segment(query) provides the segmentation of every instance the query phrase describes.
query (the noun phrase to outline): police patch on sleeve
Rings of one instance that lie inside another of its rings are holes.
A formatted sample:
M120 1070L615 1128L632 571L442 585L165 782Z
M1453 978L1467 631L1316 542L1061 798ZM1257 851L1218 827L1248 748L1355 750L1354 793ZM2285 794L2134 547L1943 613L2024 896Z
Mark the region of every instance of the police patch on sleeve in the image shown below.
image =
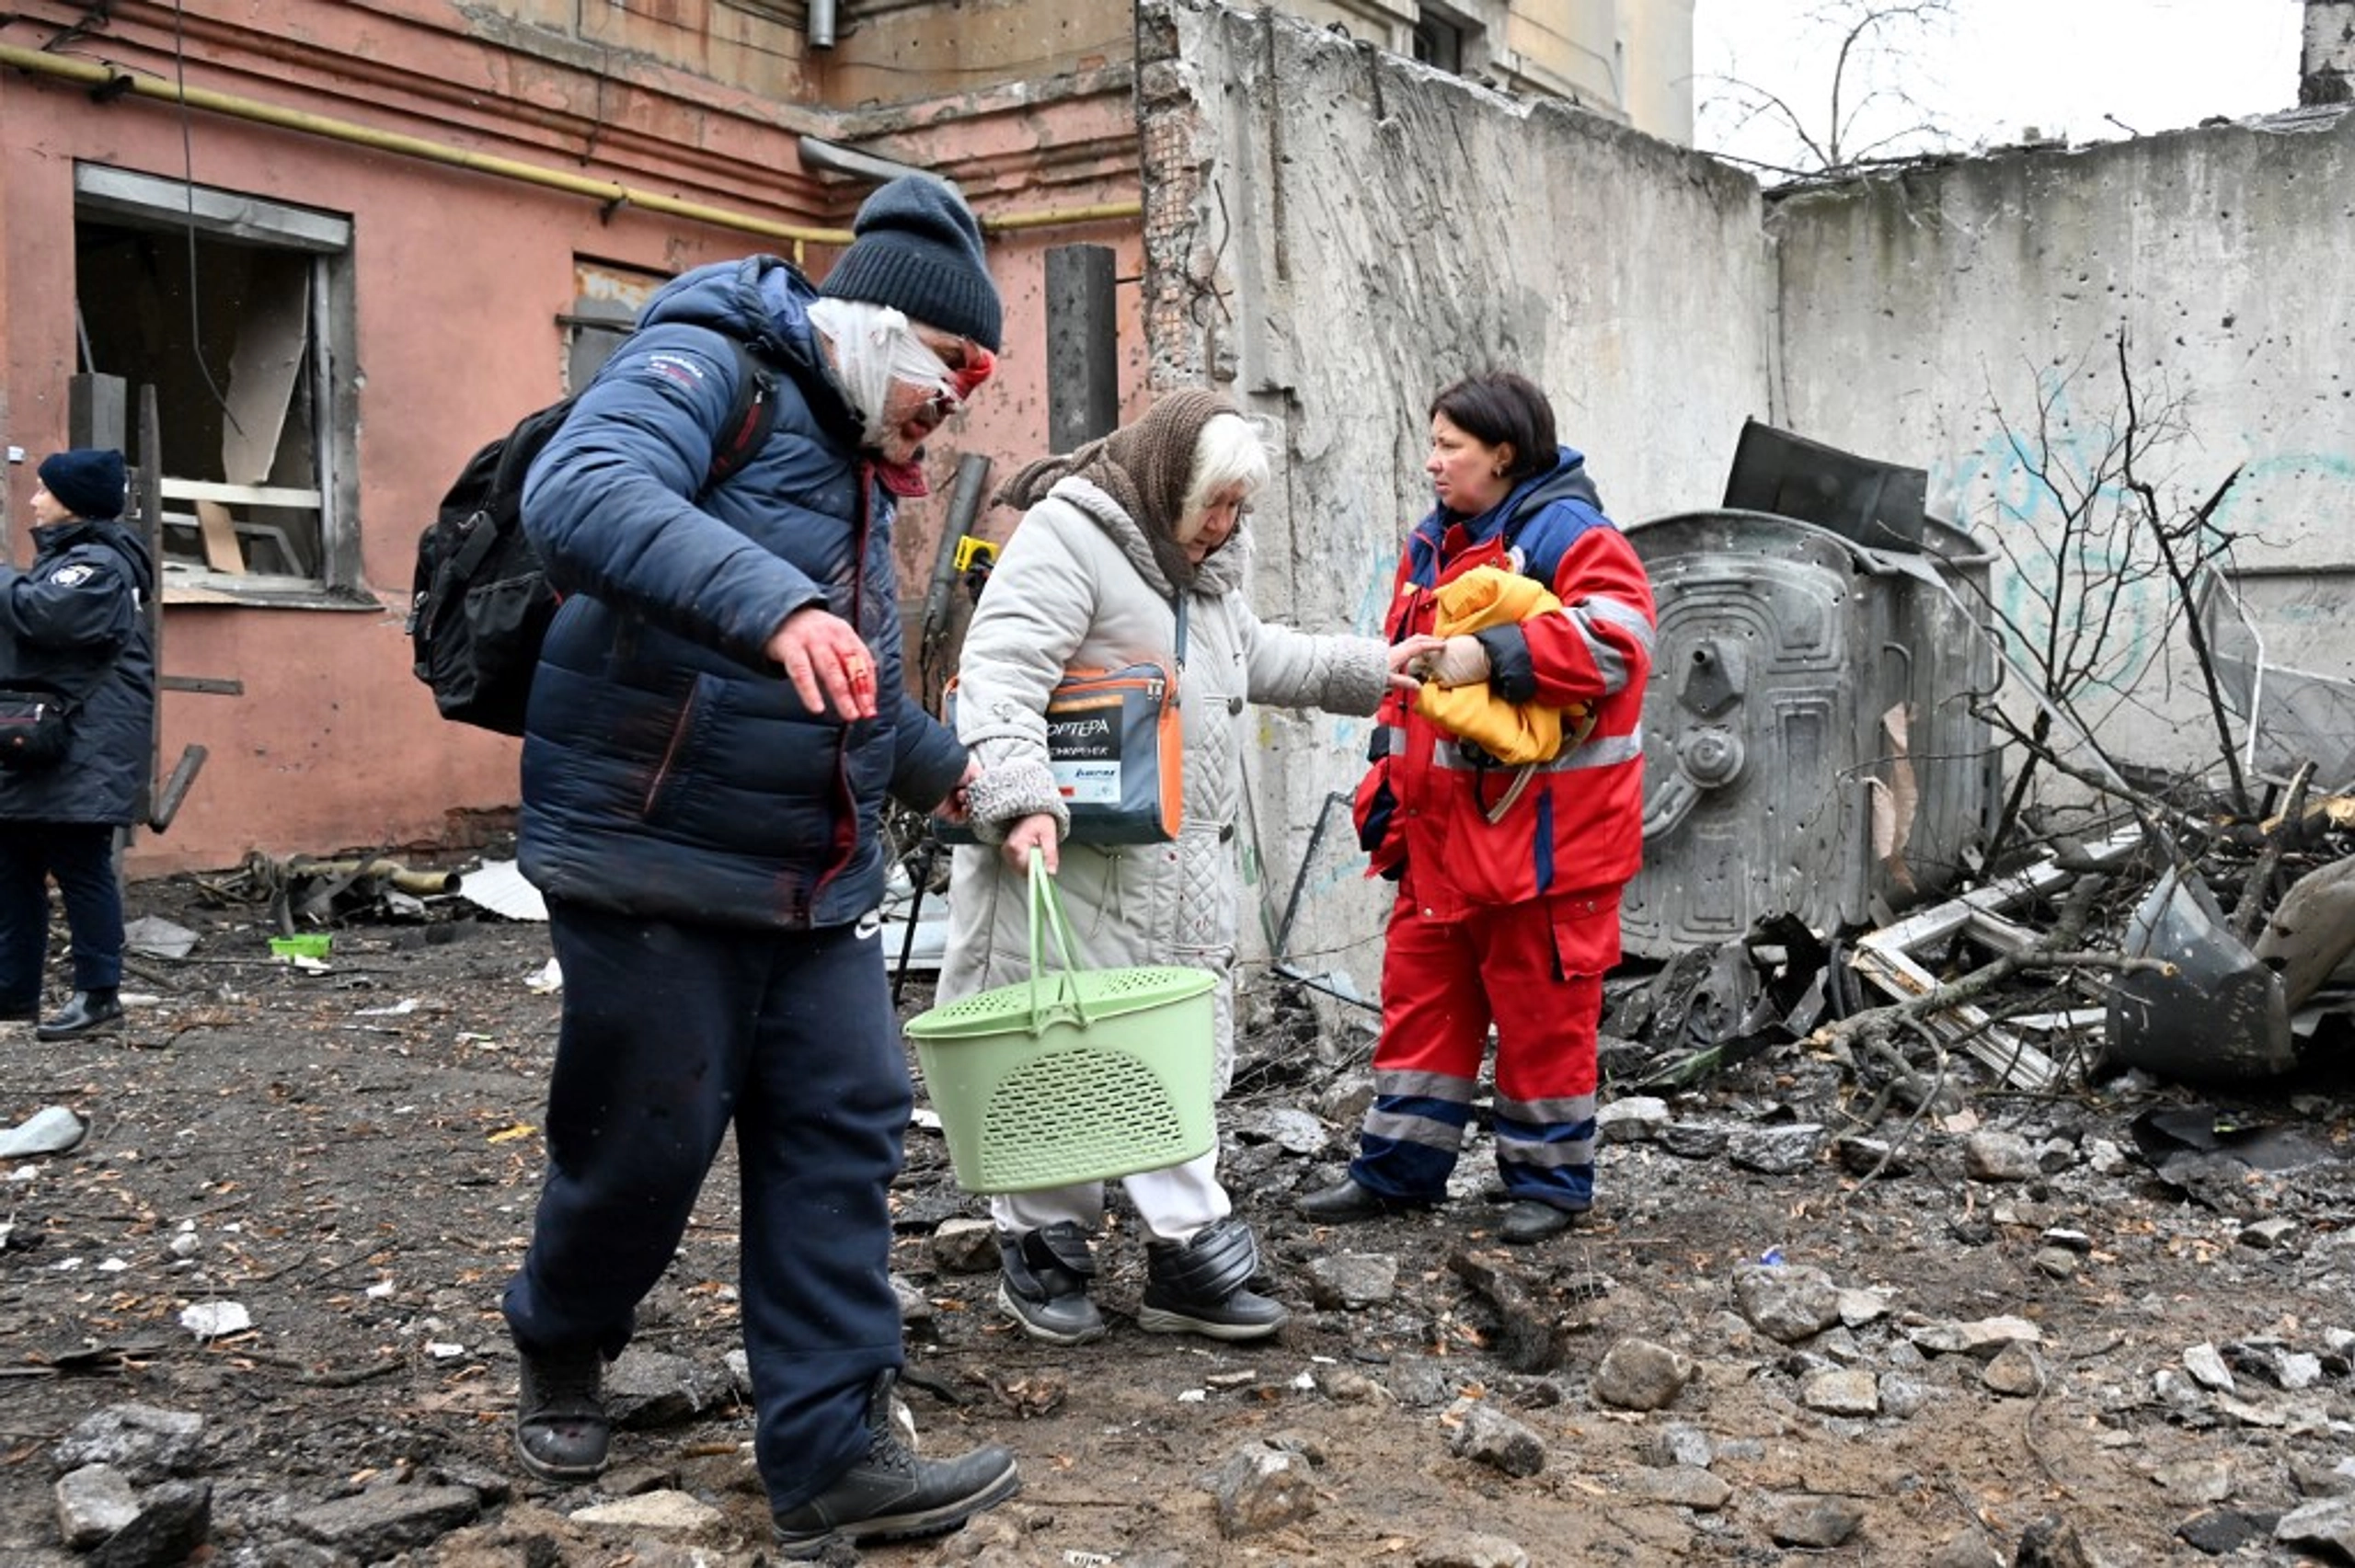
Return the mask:
M85 563L72 563L61 567L51 575L49 581L56 586L71 588L78 586L95 575L95 568Z

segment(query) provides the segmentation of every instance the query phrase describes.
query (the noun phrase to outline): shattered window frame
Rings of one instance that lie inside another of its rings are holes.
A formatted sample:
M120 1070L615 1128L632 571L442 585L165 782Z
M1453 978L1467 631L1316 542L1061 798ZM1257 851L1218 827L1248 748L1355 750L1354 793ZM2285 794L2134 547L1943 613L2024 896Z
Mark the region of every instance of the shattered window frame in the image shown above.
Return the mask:
M359 534L356 387L338 368L354 363L353 220L256 195L92 163L75 166L75 229L78 348L86 370L123 377L136 406L143 385L155 387L161 452L163 599L302 608L376 606L364 589Z

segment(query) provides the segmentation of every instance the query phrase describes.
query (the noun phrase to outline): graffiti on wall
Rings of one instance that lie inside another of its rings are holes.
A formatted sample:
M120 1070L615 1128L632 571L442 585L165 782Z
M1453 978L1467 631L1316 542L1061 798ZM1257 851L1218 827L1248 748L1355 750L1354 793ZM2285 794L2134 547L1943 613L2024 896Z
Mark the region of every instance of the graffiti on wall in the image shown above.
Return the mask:
M2177 614L2174 588L2158 564L2148 510L2126 481L2130 436L2134 478L2149 484L2169 525L2183 523L2234 474L2233 443L2195 438L2186 402L2140 389L2131 408L2121 394L2099 403L2084 394L2106 376L2082 364L2039 372L2029 418L2017 420L2000 404L1992 412L1995 428L1978 444L1932 465L1932 487L2001 557L1993 589L1993 607L2015 653L2050 648L2098 622L2102 647L2078 668L2077 694L2131 691L2165 654L2167 633ZM2340 453L2279 452L2246 456L2211 516L2212 527L2234 539L2281 545L2283 531L2324 513L2343 518L2355 511L2355 461ZM2280 502L2292 493L2298 498L2298 521L2285 524ZM2315 507L2317 488L2346 499Z

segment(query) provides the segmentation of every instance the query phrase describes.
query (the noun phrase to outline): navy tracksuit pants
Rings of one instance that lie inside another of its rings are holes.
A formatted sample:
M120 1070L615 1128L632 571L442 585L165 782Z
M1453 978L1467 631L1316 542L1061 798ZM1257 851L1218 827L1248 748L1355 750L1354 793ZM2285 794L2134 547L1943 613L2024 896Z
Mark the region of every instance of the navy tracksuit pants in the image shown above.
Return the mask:
M733 1123L741 1171L741 1306L757 1417L754 1450L773 1509L786 1511L821 1491L867 1450L867 1400L876 1373L902 1364L902 1324L889 1274L891 1227L886 1194L898 1171L913 1095L889 995L879 933L870 925L794 933L649 921L551 901L551 937L565 979L563 1013L546 1124L549 1162L528 1255L504 1295L504 1313L520 1345L620 1351L630 1336L635 1308L670 1265L723 1135Z
M120 985L124 938L121 890L114 864L115 826L107 823L0 821L0 1013L30 1015L40 1006L49 924L48 879L54 876L63 897L71 940L73 987L81 991L116 989Z

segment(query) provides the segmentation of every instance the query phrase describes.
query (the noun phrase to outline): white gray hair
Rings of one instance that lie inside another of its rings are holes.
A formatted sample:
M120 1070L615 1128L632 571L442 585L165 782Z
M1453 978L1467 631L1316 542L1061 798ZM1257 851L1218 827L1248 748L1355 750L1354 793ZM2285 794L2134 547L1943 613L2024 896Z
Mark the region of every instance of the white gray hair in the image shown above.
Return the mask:
M1220 413L1205 422L1197 440L1192 470L1175 531L1178 543L1188 543L1198 533L1212 498L1241 486L1245 502L1268 484L1271 474L1270 443L1261 422L1238 414Z

